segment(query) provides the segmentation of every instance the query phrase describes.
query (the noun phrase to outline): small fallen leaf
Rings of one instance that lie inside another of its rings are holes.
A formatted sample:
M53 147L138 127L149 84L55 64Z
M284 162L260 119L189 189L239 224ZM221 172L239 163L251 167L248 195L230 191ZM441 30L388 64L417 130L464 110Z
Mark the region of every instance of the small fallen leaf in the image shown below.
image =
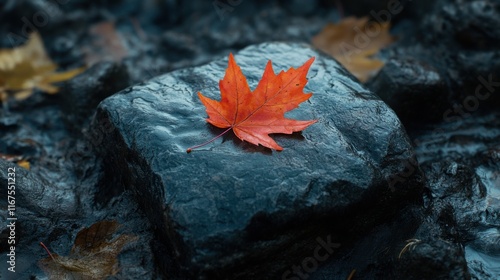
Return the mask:
M40 266L45 272L51 280L74 279L82 279L96 280L105 279L109 276L115 275L118 271L118 264L117 257L124 245L137 240L137 237L130 235L119 235L113 239L113 235L119 227L118 221L102 221L94 224L90 227L82 230L78 233L69 256L65 257L56 254L52 254L46 249L49 254L48 258L44 259L39 262ZM44 248L47 247L41 243Z
M22 160L16 163L21 167L25 169L30 170L30 165L29 161L25 160Z
M369 21L368 17L357 18L353 17L348 17L336 24L327 24L321 32L312 39L312 44L316 47L331 55L333 57L362 82L366 82L369 78L377 73L383 66L384 62L373 57L376 54L383 48L395 41L395 38L389 33L390 23L387 22L381 23Z
M127 50L116 27L114 22L102 22L94 25L90 28L89 32L93 39L89 47L86 46L81 49L85 55L85 61L88 67L102 61L121 62L128 54Z
M287 71L282 71L276 76L272 67L272 63L269 59L259 84L253 92L249 88L247 81L240 68L236 63L232 54L229 54L229 60L224 79L219 82L221 94L221 101L213 100L204 96L198 91L198 95L205 107L209 117L206 121L219 128L228 128L227 130L206 143L187 149L188 152L211 142L232 129L235 135L240 139L256 145L261 145L270 149L283 150L268 134L275 133L282 133L289 134L303 130L318 120L302 121L284 118L284 114L296 108L311 97L312 93L304 93L303 90L307 82L306 76L309 69L314 60L314 56L297 69L291 68Z
M18 155L12 155L4 154L0 154L0 159L3 159L7 161L16 163L19 166L24 168L28 170L30 169L30 165L29 161L22 156Z
M55 72L58 67L58 65L51 61L44 48L43 43L38 33L32 33L29 38L26 44L13 49L0 49L0 101L4 102L10 94L17 100L23 100L30 96L35 88L37 88L47 93L52 94L57 93L59 89L52 84L70 79L82 72L85 68L79 68L63 72Z

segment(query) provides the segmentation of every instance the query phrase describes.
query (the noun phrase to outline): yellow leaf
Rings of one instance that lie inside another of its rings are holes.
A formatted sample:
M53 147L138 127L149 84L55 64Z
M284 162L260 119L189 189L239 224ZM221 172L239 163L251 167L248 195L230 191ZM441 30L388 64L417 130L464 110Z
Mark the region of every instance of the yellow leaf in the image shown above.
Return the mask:
M125 245L136 240L137 237L130 235L120 235L114 238L112 237L120 225L115 221L102 221L94 224L88 228L83 229L78 233L70 253L67 257L49 253L49 257L40 261L40 266L45 272L51 280L74 279L82 279L96 280L105 279L109 276L115 275L118 271L118 263L117 256Z
M372 57L376 54L383 48L394 42L395 38L389 34L390 23L381 23L369 21L368 17L358 18L352 17L348 17L336 24L327 24L322 31L312 39L313 45L332 56L362 82L366 82L369 78L377 73L384 64L384 62Z
M30 164L28 160L24 157L20 155L5 154L1 154L0 152L0 159L6 160L7 161L16 163L19 166L24 168L28 170L30 169Z
M20 160L22 161L18 161L17 164L19 166L25 169L30 170L30 163L26 160Z
M21 100L30 96L35 88L37 88L48 93L53 94L58 92L58 88L52 85L52 83L60 82L70 79L84 71L84 67L64 72L56 73L58 65L51 61L45 50L43 43L38 33L32 33L27 43L19 47L12 49L0 49L0 101L5 101L10 94L16 99Z
M43 79L43 83L54 83L63 81L68 80L79 74L85 70L85 67L81 67L76 69L65 71L67 72L52 73L48 75Z

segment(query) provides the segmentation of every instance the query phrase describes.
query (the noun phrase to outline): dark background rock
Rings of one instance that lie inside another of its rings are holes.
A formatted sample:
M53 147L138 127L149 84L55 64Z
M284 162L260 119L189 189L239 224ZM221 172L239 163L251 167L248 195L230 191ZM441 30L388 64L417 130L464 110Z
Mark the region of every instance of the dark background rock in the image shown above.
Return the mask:
M421 76L412 81L412 86L405 89L398 88L397 84L403 82L403 77L398 75L393 63L387 63L381 73L368 83L369 88L384 98L397 113L407 127L431 121L446 121L453 118L467 116L476 111L485 112L497 109L500 104L500 98L498 94L500 65L500 52L498 46L500 42L496 26L500 26L498 14L500 2L494 1L484 1L440 0L432 7L431 11L422 15L420 24L417 28L413 25L407 25L401 39L385 52L385 56L396 61L405 60L408 56L414 61L411 66L423 65L439 76L434 85ZM413 89L417 90L420 94L409 94ZM396 86L392 89L385 88L391 84ZM420 3L413 1L410 5ZM432 94L434 100L429 100ZM408 29L414 30L409 34Z
M139 279L143 277L154 279L155 265L149 244L151 241L150 226L143 216L137 213L135 203L126 196L119 197L112 204L100 207L94 201L92 188L96 183L96 177L86 178L83 183L71 182L67 177L57 183L53 181L48 181L44 178L54 179L48 176L40 177L48 174L30 172L12 163L0 159L0 181L7 186L7 173L9 167L15 167L16 179L15 199L16 203L15 215L16 219L16 279L28 279L38 274L38 261L47 257L47 254L39 244L42 242L48 246L52 252L64 256L68 255L76 235L80 230L91 225L95 222L106 219L116 219L121 224L126 224L118 232L118 234L131 234L141 237L134 243L127 245L123 253L119 257L121 268L116 277L120 278ZM2 215L7 214L7 191L0 193ZM9 251L6 242L2 242L1 253L5 256ZM2 241L6 241L8 232L2 225L1 232ZM9 272L2 266L1 277L10 277ZM75 189L71 186L79 186ZM94 213L89 217L88 213Z
M403 279L399 270L399 265L400 261L398 257L407 240L412 238L421 223L424 216L422 209L419 205L410 205L403 209L392 219L384 223L378 225L370 229L367 233L360 227L356 227L348 234L354 237L349 240L343 240L342 247L339 248L339 257L333 257L327 261L325 265L321 266L316 272L311 274L309 279L314 280L324 279L334 275L336 279L343 279L348 277L352 270L356 270L354 277L371 277L375 279Z
M471 279L467 268L467 264L464 255L463 248L456 244L437 239L427 242L420 242L411 250L403 255L400 265L400 273L397 278L406 279Z
M424 242L440 242L450 248L456 247L456 244L461 244L463 248L456 252L465 252L465 258L472 278L483 279L489 279L497 274L495 253L500 249L500 234L497 229L500 225L498 184L500 165L496 152L500 146L500 132L498 128L498 113L482 115L475 115L458 121L445 123L419 131L419 135L415 140L417 155L428 180L428 190L424 196L427 214L426 220L417 231L414 237ZM448 271L463 271L463 259L455 258L455 270L448 266ZM430 278L434 279L440 276L436 274ZM406 265L400 269L405 272ZM453 264L450 260L443 263ZM440 250L438 246L431 250ZM482 134L475 134L479 130ZM443 149L444 144L447 148Z
M130 79L125 65L108 62L103 62L95 65L66 83L61 93L61 107L65 115L65 119L68 123L68 127L72 128L79 129L88 125L88 121L93 114L98 104L107 97L129 86Z
M389 60L380 71L377 77L372 80L367 86L381 97L390 107L394 109L399 118L408 126L417 123L435 122L441 120L443 116L442 112L451 107L446 89L446 83L441 74L431 66L411 58L407 59L393 59Z

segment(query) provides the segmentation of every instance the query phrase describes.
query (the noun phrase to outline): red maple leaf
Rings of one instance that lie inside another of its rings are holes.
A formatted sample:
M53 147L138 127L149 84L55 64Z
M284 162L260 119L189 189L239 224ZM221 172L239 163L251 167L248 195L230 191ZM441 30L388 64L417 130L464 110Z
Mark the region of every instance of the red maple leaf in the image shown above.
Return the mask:
M219 82L221 94L221 102L203 96L199 91L198 96L205 106L208 117L207 121L218 128L229 128L219 135L203 144L187 149L187 152L207 144L228 132L231 128L235 135L240 139L256 145L260 145L280 151L284 150L268 135L272 133L280 133L289 134L303 130L318 120L303 121L284 118L284 114L296 108L311 97L312 93L304 93L303 90L307 81L306 76L309 69L314 60L314 56L297 69L291 68L287 71L282 71L276 76L272 67L272 63L269 59L259 84L253 92L249 88L247 81L240 68L236 63L232 54L229 54L229 60L224 79Z

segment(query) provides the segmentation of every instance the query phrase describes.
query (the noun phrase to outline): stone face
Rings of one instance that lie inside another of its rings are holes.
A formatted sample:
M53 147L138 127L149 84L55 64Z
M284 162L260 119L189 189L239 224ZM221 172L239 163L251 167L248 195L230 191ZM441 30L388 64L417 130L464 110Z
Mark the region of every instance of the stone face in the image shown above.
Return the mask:
M409 126L413 123L419 123L433 121L439 121L443 119L443 112L451 106L446 88L446 82L438 71L430 65L423 62L412 59L392 59L386 63L377 76L373 78L367 86L376 93L393 109L404 124Z
M98 123L110 123L115 129L108 134L100 150L111 174L123 174L121 180L136 196L152 223L158 227L157 236L167 248L166 253L176 261L169 269L201 277L234 277L240 262L248 262L241 269L253 270L248 261L252 260L265 268L281 262L267 262L265 252L293 239L298 240L308 235L300 225L311 222L313 227L321 227L325 220L331 223L378 205L380 211L369 210L364 214L367 228L378 219L388 216L400 205L420 192L420 172L417 168L403 183L390 187L390 178L404 171L404 163L412 159L413 151L401 123L385 103L358 83L336 62L317 53L306 44L267 43L249 47L234 56L249 81L250 88L254 89L260 79L267 60L271 58L275 72L299 66L312 56L317 57L309 72L305 92L314 92L309 101L287 115L291 118L306 120L315 118L319 121L301 133L272 136L284 148L284 152L275 152L240 141L232 134L189 154L185 152L186 148L210 139L222 131L206 123L205 109L195 94L199 91L210 98L219 99L218 81L224 76L227 60L216 61L204 66L176 71L127 89L105 100L100 104L94 122L95 131L101 130Z
M422 29L426 29L427 31L422 39L429 43L437 43L444 44L450 47L457 47L476 51L483 50L497 50L500 45L500 30L496 27L500 24L500 20L495 13L500 7L500 3L493 1L480 0L474 1L448 0L441 0L441 5L435 5L433 13L428 14L424 19Z
M463 248L458 244L445 241L441 239L425 242L419 242L410 250L404 254L399 264L401 274L398 275L398 279L471 279L464 256ZM415 276L417 274L420 276Z
M376 93L393 108L408 130L412 125L453 120L467 116L477 111L488 112L499 107L500 101L498 93L500 85L498 73L500 73L499 28L500 20L496 13L500 8L500 3L489 1L440 0L423 14L415 27L402 24L392 30L402 35L396 43L380 53L390 58L379 74L371 80L367 86ZM408 6L420 6L420 2L408 1Z
M487 1L483 0L473 1L449 0L441 0L422 20L418 32L419 36L413 36L423 43L427 53L415 54L424 57L443 73L448 84L450 99L459 106L464 107L467 114L471 111L499 108L500 100L498 96L500 64L500 53L499 49L500 43L500 19L495 11L500 11L500 3L496 1Z
M125 195L114 198L122 202L108 208L98 207L93 198L93 188L89 188L89 184L77 184L68 177L61 176L57 181L46 171L39 171L39 167L35 166L29 171L11 162L0 159L0 183L5 187L0 194L0 216L5 222L0 225L0 236L2 241L0 247L0 253L4 255L10 252L10 246L15 245L16 265L16 273L14 278L3 264L0 273L0 279L30 279L38 272L38 262L47 256L40 245L41 241L54 253L65 256L69 253L77 233L84 227L88 227L97 221L106 220L111 216L122 224L127 224L120 228L119 234L124 232L141 238L126 247L134 247L133 252L125 248L119 256L120 270L116 276L119 279L155 279L154 263L149 242L151 242L150 226L136 209L136 203ZM6 221L8 217L15 217L15 244L8 244L7 239L11 231ZM8 178L14 178L8 173L15 173L15 193L7 193ZM9 211L8 196L10 201L14 198L15 206L14 216L9 216ZM93 170L88 173L100 173ZM67 186L79 186L73 189Z
M495 265L500 248L498 227L500 227L500 196L498 189L500 163L498 155L500 144L499 113L490 113L483 115L472 115L453 122L445 122L428 129L419 131L419 135L415 141L417 156L428 181L428 191L424 197L427 217L413 237L427 244L443 244L437 246L425 246L423 251L419 249L414 254L410 254L410 260L402 260L401 272L408 271L406 278L410 279L409 275L414 274L412 270L417 269L419 262L441 263L449 271L425 271L427 275L434 273L433 280L448 274L446 278L465 279L470 272L472 279L491 279L498 274L498 266ZM456 252L452 259L439 257L443 245ZM457 248L455 243L461 243L464 248ZM465 271L465 263L470 271ZM448 244L442 243L444 239Z
M60 95L62 100L61 108L65 114L64 116L69 128L77 127L81 127L88 124L88 119L91 117L100 101L126 87L129 86L129 76L124 65L108 62L102 62L93 66L74 78L67 82Z

